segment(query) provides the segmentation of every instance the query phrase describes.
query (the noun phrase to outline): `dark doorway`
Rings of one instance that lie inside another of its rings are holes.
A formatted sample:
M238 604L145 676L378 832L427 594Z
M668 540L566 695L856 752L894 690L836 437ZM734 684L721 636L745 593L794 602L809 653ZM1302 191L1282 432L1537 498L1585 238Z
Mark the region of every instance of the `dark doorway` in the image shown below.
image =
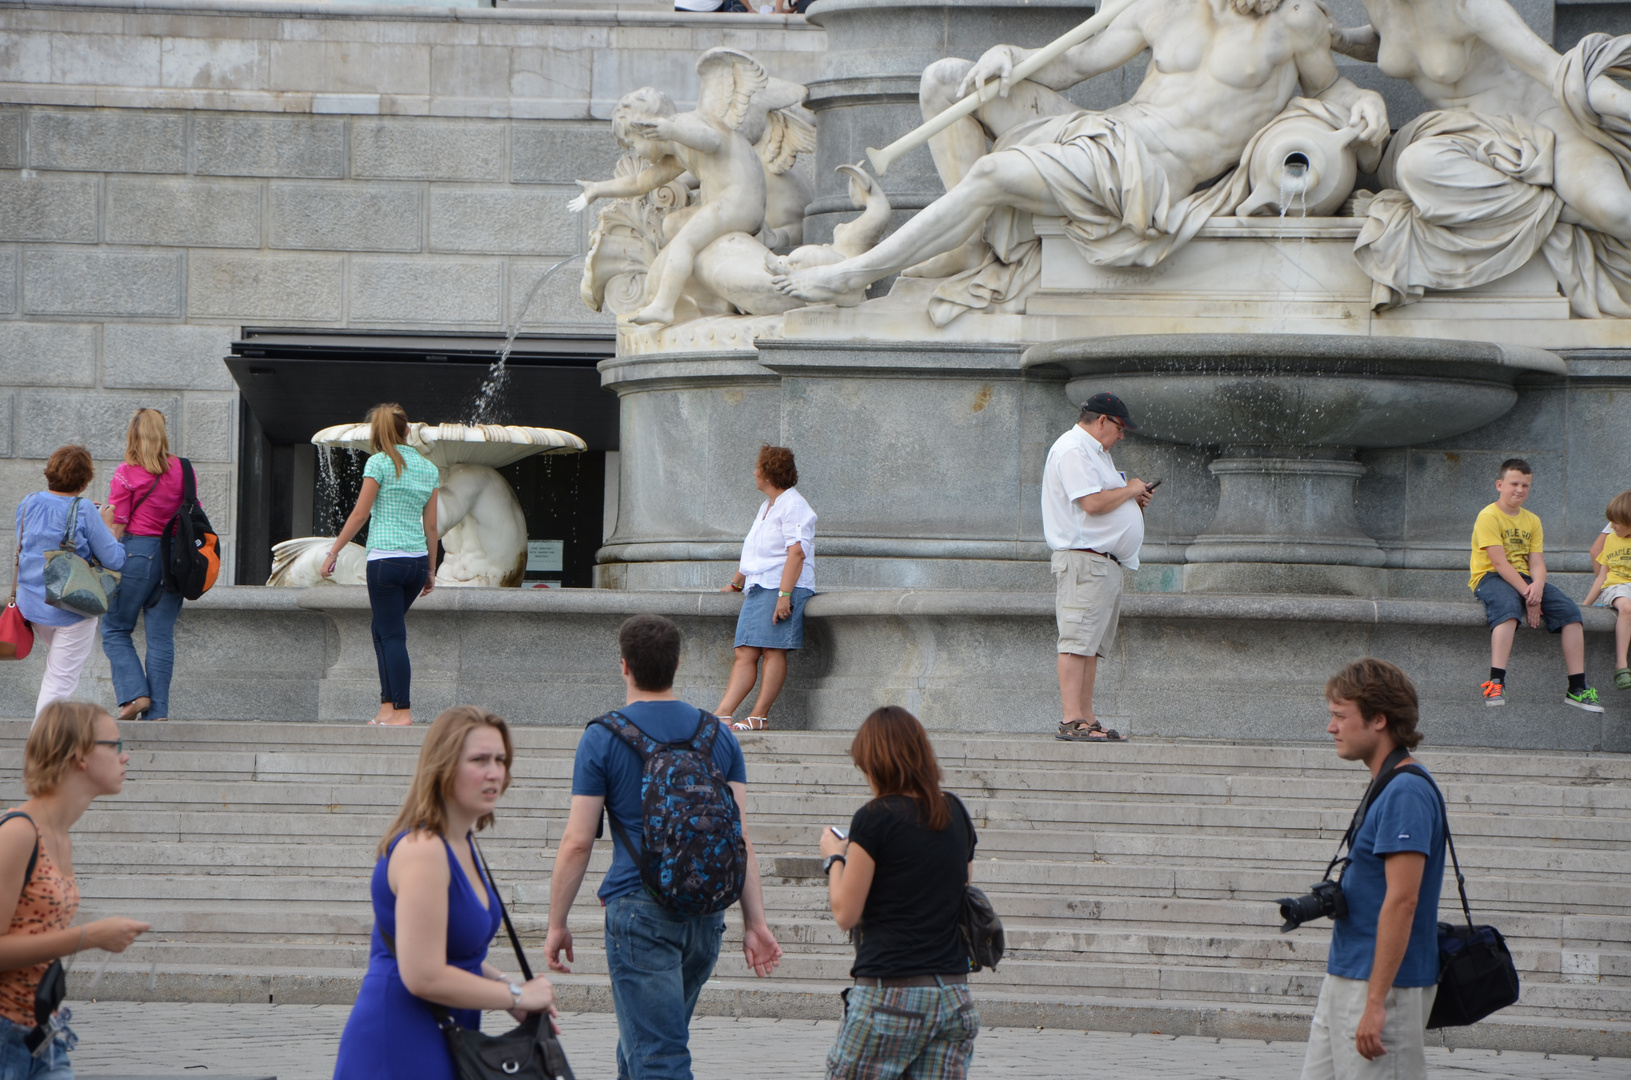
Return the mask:
M477 396L502 343L500 335L388 333L246 328L225 361L241 391L242 437L236 583L262 584L270 572L272 545L298 535L336 535L361 485L361 460L343 451L322 451L310 444L311 435L325 426L361 421L370 407L382 401L399 401L412 419L436 422L471 419ZM519 335L508 361L506 382L488 421L565 429L583 438L590 449L585 454L529 458L499 471L515 485L537 550L527 579L572 587L590 587L605 505L606 454L618 450L618 406L615 394L601 389L596 363L615 354L613 338ZM318 482L332 468L333 484Z

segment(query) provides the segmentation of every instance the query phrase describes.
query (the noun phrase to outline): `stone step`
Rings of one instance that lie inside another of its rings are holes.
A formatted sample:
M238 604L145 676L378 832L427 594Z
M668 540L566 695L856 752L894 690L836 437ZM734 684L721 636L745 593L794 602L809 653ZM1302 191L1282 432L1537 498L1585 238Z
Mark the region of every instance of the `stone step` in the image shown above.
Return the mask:
M127 796L175 801L172 792L196 788L195 802L211 802L245 780L302 785L288 792L289 803L334 803L335 786L351 794L347 802L396 806L416 760L412 755L301 753L218 754L133 750ZM1228 803L1330 809L1332 786L1328 778L1293 779L1268 775L1209 775L1190 773L1020 768L998 769L947 768L945 785L971 801L982 791L1022 792L1033 799L1092 796L1099 800ZM1494 782L1480 779L1444 779L1445 794L1453 810L1512 814L1543 807L1567 814L1631 817L1631 781L1582 783ZM865 788L852 765L760 765L755 762L751 791L865 797ZM569 753L556 758L520 762L505 806L557 805L536 803L537 785L566 786L572 772ZM0 751L0 783L20 776L20 750ZM1363 777L1349 770L1356 791L1361 790Z
M1334 846L1347 824L1349 813L1308 809L1267 810L1243 805L972 799L967 802L979 830L1108 833L1146 832L1256 840L1316 839ZM320 802L304 799L282 804L259 784L247 784L263 802L188 802L169 805L141 801L133 784L131 801L92 805L80 828L101 832L183 838L234 836L252 842L257 836L330 835L378 838L394 815L395 805L373 806L348 803L344 789L332 793L340 801ZM1599 816L1506 815L1456 812L1451 823L1456 837L1489 842L1541 843L1591 849L1623 845L1631 821ZM810 838L823 822L847 822L860 800L843 796L776 797L750 792L745 818L755 832L762 826L797 826ZM523 794L501 812L498 836L527 835L564 824L568 796L563 792L537 795L555 805L530 810ZM21 802L20 793L0 794L0 802Z
M118 874L169 870L208 874L262 872L279 868L367 877L377 856L378 834L339 837L327 829L306 834L322 843L290 841L300 833L292 830L255 841L199 836L191 840L87 840L75 845L75 867L82 874ZM1079 850L1042 852L1005 850L984 833L977 860L984 880L993 865L1077 866L1085 871L1100 865L1155 865L1218 869L1255 869L1275 875L1303 875L1333 848L1329 842L1291 839L1252 840L1221 846L1206 838L1113 833L1074 834ZM1631 862L1603 859L1599 852L1531 846L1469 844L1458 847L1463 869L1470 878L1492 873L1513 876L1564 873L1586 882L1631 884ZM491 837L481 847L497 873L552 873L555 842L541 824L516 836ZM756 836L762 875L821 880L820 861L815 855L780 853ZM611 845L603 841L592 855L591 870L600 871L611 862Z
M1318 974L1324 970L1328 944L1327 935L1201 935L1119 928L1114 933L1071 932L1009 924L1004 970L1020 964L1020 979L1027 978L1025 964L1040 962L1066 966L1079 963L1144 964L1233 969L1248 964L1259 970L1283 970ZM158 921L127 958L132 963L147 955L164 964L206 963L250 967L366 967L369 953L368 929L340 940L205 940L177 936ZM1509 934L1515 961L1526 982L1631 987L1631 949L1568 952L1568 971L1564 970L1564 953L1556 948L1529 948ZM798 957L819 957L828 967L835 961L847 967L854 955L846 936L830 922L774 920L778 941ZM579 958L599 954L602 926L591 912L569 920ZM526 948L542 950L547 922L522 918L516 926ZM726 953L740 947L739 926L727 924ZM1071 985L1066 971L1061 985Z
M1256 1009L1254 1017L1296 1015L1301 1039L1330 934L1326 923L1279 936L1274 898L1304 892L1336 845L1364 776L1326 746L1153 742L1094 748L1037 737L937 736L948 787L962 793L982 832L975 874L1010 928L1011 953L998 972L978 976L981 997L1027 1003L1049 1016L1100 1015L1107 1000L1137 1001L1120 1015ZM367 889L378 839L400 803L424 732L319 724L180 723L125 725L133 769L122 797L97 803L76 826L76 858L87 917L122 913L154 922L154 932L108 968L106 993L258 1000L354 992L373 920ZM1428 751L1425 759L1446 786L1477 918L1503 927L1525 980L1525 996L1511 1018L1575 1016L1599 1023L1631 1004L1631 867L1620 857L1631 828L1631 760L1617 756ZM748 979L738 949L739 917L728 916L726 954L709 992L758 1008L819 991L824 1002L844 980L853 954L826 911L825 889L811 850L822 822L843 823L867 797L842 733L765 732L744 738L751 780L747 817L760 853L768 914L788 957L770 984ZM541 949L554 848L566 815L572 754L580 729L516 728L517 776L486 847L530 950ZM590 880L571 911L584 994L602 993L601 912L591 892L612 850L604 841L592 855ZM23 725L0 721L0 798L17 795ZM1454 890L1446 888L1441 916L1454 917Z
M1291 743L1139 740L1113 746L1060 743L1043 732L1034 737L936 733L936 753L943 766L983 768L1013 763L1027 768L1043 760L1055 768L1118 769L1132 765L1199 773L1331 775L1336 779L1358 777L1355 766L1338 761L1326 742ZM191 752L229 751L285 753L308 746L315 751L338 745L350 752L402 755L412 761L426 728L380 729L362 725L241 721L177 721L164 724L132 723L123 728L128 745L134 748L181 746ZM1447 779L1535 778L1575 779L1591 784L1631 781L1631 758L1616 754L1451 749L1435 750L1430 744L1421 751L1433 772ZM829 759L849 766L850 733L807 732L738 733L750 764L803 764ZM514 725L511 729L521 762L529 751L552 751L569 757L582 728ZM20 749L27 735L28 720L0 720L0 749Z

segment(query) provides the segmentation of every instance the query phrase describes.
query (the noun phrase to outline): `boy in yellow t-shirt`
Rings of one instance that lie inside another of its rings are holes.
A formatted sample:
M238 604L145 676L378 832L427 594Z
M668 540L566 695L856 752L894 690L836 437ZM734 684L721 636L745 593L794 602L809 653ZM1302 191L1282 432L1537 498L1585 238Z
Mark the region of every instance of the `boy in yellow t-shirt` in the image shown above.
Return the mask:
M1560 590L1547 582L1543 552L1543 530L1539 517L1523 508L1532 484L1532 467L1521 458L1503 461L1496 484L1499 499L1479 512L1472 533L1470 586L1483 604L1492 635L1490 679L1481 685L1486 706L1503 706L1506 667L1520 619L1537 628L1543 619L1549 632L1560 635L1568 676L1565 703L1589 712L1603 713L1596 690L1586 685L1582 620L1579 607Z
M1606 512L1609 524L1594 544L1591 554L1597 566L1595 580L1585 600L1587 606L1598 604L1616 611L1616 654L1618 666L1614 675L1616 689L1631 690L1631 666L1628 662L1628 650L1631 646L1631 491L1625 491L1614 497L1608 505Z

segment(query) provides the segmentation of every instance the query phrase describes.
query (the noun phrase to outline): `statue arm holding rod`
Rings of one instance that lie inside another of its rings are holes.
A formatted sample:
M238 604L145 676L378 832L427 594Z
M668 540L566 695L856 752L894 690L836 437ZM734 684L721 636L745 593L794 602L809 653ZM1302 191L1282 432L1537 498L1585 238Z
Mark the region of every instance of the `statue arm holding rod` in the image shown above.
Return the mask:
M1009 86L1014 81L1029 79L1065 54L1115 23L1126 9L1134 5L1139 0L1107 0L1095 15L1068 33L1043 48L1028 53L1016 63L1009 47L989 51L975 70L979 71L989 59L996 66L1007 65ZM868 147L867 155L878 175L884 175L892 162L901 155L927 143L929 139L999 95L1000 85L987 80L979 85L978 91L969 94L937 116L881 150ZM1061 77L1071 69L1069 63L1054 77ZM1107 65L1102 71L1116 65Z
M993 97L987 84L996 83L995 96L1008 98L1013 81L1023 79L1061 92L1099 74L1120 68L1149 46L1142 28L1138 24L1137 11L1124 11L1094 38L1056 55L1053 59L1023 75L1017 71L1044 51L1003 44L989 49L964 78L957 91L960 98L982 92L981 104Z

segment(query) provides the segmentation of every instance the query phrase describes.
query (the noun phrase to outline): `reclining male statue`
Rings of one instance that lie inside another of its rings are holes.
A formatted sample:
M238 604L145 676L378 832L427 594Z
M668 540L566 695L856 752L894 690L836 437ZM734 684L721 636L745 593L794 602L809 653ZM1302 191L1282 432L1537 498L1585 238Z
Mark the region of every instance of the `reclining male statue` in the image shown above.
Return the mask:
M1065 218L1067 231L1092 263L1151 266L1188 241L1207 219L1245 197L1242 183L1195 190L1237 165L1251 140L1301 92L1346 112L1360 139L1378 148L1389 131L1383 99L1339 76L1330 52L1334 23L1321 0L1144 0L1123 11L1102 33L1067 52L1028 80L1011 85L1011 71L1030 51L1013 46L995 46L976 63L951 58L931 65L922 79L924 117L933 117L977 85L1000 78L999 95L931 140L931 153L948 191L871 251L831 265L807 267L776 278L778 288L808 302L829 303L909 266L916 277L959 275L940 289L948 303L930 314L941 324L963 311L1023 294L1037 275L1036 243L1024 214ZM1147 48L1153 53L1147 76L1130 101L1103 112L1081 110L1058 92L1133 60Z

